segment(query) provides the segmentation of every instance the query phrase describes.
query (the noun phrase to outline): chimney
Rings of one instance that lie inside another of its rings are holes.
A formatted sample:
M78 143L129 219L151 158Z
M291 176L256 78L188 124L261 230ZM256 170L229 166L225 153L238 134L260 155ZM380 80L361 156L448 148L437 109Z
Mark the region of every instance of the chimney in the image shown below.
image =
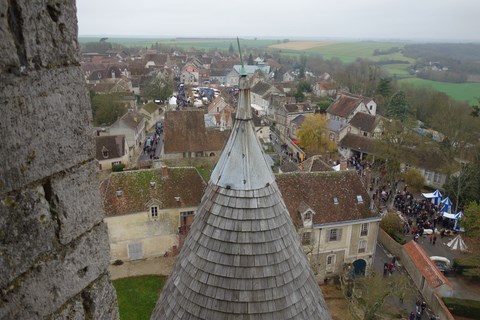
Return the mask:
M340 171L344 171L347 170L347 160L342 158L340 161Z
M162 171L162 178L166 179L167 177L168 179L168 169L165 163L163 163L161 167Z

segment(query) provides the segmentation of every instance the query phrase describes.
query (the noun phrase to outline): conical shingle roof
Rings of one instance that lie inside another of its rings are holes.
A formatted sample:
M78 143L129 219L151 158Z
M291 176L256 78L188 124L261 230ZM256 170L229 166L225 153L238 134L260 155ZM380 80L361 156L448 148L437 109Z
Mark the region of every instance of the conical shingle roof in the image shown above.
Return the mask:
M244 320L321 319L331 319L320 289L313 276L294 227L270 168L266 162L260 145L254 133L251 116L248 78L244 75L240 80L240 95L236 121L230 137L215 168L196 214L193 224L172 272L157 303L152 319L235 319Z

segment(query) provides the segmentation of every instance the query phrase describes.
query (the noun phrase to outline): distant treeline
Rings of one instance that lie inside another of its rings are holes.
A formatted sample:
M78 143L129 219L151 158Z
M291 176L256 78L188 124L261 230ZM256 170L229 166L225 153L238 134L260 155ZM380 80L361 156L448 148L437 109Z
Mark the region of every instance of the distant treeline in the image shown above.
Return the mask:
M469 76L465 73L456 72L448 71L438 71L427 69L423 69L417 73L417 77L424 79L443 82L456 83L463 83L467 81L468 77Z
M401 48L397 47L392 47L388 49L376 49L373 51L373 55L375 56L382 55L387 55L399 52L401 52Z
M376 61L375 64L380 65L397 64L410 64L410 62L406 60L398 60L388 59L390 60L386 60Z
M472 43L427 43L425 44L410 44L405 46L403 50L404 56L416 59L417 63L416 69L418 69L424 65L429 65L430 62L434 62L447 67L450 71L468 74L480 74L480 44Z

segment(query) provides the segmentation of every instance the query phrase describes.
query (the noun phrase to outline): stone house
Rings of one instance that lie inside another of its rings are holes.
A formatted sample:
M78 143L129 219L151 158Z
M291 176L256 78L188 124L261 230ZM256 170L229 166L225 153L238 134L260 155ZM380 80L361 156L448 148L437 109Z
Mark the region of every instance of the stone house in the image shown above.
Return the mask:
M199 83L199 73L197 72L192 72L183 70L180 75L180 81L186 85L198 85Z
M157 104L153 102L150 102L142 106L139 111L144 116L146 120L146 124L145 126L147 131L151 130L154 126L155 126L156 122L160 121L163 113L163 109Z
M219 155L231 130L222 131L217 129L210 129L205 127L204 111L200 110L186 110L184 111L171 111L165 113L164 126L164 144L162 152L162 157L166 159L174 159L215 156Z
M188 231L202 196L205 183L196 169L191 167L177 168L163 168L143 170L128 171L112 173L109 178L103 181L100 187L106 215L105 221L108 226L111 253L110 261L121 260L134 260L160 256L177 248Z
M270 95L273 93L281 93L276 87L271 84L264 81L258 81L251 89L250 93L251 101L252 106L258 111L259 111L263 114L266 114L268 110L270 99Z
M291 71L288 71L284 73L282 77L282 82L291 82L295 80L296 79L295 75L293 75Z
M365 137L374 138L380 138L384 130L384 126L386 119L378 114L374 116L370 114L362 112L357 112L348 123L341 121L331 119L328 124L329 130L329 135L330 139L336 141L337 143L343 139L347 134L357 135Z
M282 140L286 140L287 138L291 138L292 131L291 130L291 121L300 115L306 116L307 115L313 115L315 111L313 107L308 103L291 103L287 104L281 105L275 110L276 115L275 118L277 119L276 124L277 130ZM295 137L296 135L296 131L299 127L295 124Z
M298 116L291 120L289 126L290 138L294 140L298 139L297 135L297 131L301 128L302 125L305 120L305 115L298 115Z
M239 82L241 65L234 65L232 69L230 71L226 76L226 85L231 87L237 85L238 85ZM248 76L253 76L257 70L261 72L265 75L269 75L270 71L270 66L268 65L245 65L244 67L246 72Z
M145 140L145 117L141 113L133 111L129 111L123 116L106 129L106 133L101 133L101 135L125 135L128 146L129 150L130 157L141 149L141 145Z
M338 96L337 100L332 103L327 110L327 118L333 120L339 121L345 124L349 123L350 121L357 112L363 112L375 116L377 104L370 98L365 97L351 94L347 93L343 93Z
M129 150L126 139L124 135L114 135L110 136L96 136L96 157L98 164L100 170L106 170L111 169L113 165L125 164L127 167L130 161L130 157Z
M336 95L337 90L337 86L335 82L333 81L317 81L313 87L313 92L316 96L325 97L335 97Z
M343 171L331 172L296 172L280 174L276 176L277 183L285 201L286 206L299 233L306 253L318 280L323 281L343 273L346 264L352 264L356 274L364 274L371 268L375 252L379 225L381 218L373 212L369 195L361 179L355 171Z

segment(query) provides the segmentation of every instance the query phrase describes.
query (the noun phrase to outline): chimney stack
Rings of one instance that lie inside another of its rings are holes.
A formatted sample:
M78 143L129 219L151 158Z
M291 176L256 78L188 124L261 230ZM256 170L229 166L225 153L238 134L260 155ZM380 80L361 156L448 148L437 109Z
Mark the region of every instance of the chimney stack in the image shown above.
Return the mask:
M163 163L161 167L162 171L162 176L164 179L168 178L168 169L165 163Z

